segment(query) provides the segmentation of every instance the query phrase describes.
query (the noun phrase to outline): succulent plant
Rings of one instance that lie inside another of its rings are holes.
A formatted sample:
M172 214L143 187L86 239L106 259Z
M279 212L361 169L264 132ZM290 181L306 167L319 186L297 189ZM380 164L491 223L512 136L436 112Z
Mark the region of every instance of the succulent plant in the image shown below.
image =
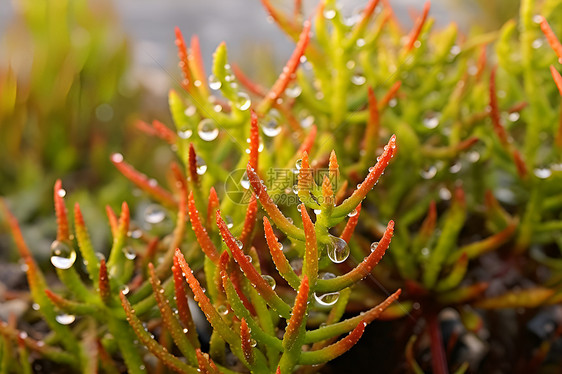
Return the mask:
M109 372L169 369L178 372L312 372L350 349L363 334L366 324L377 318L396 320L406 334L396 340L409 371L442 373L487 370L487 365L450 356L461 333L444 334L442 314L453 313L463 325L462 331L476 339L495 341L495 329L486 317L503 309L525 308L527 319L539 308L560 303L560 235L560 165L562 80L558 63L562 62L560 0L521 2L519 25L511 20L498 32L460 36L455 25L435 31L428 1L409 32L404 32L387 1L372 0L355 13L338 7L334 0L324 0L307 20L297 0L292 14L261 0L272 19L297 45L276 81L267 89L229 62L225 43L215 50L211 76L207 78L197 36L192 37L188 47L179 29L175 29L183 90L171 90L168 98L174 129L159 121L137 123L142 132L165 140L178 158L167 168L167 186L140 172L118 152L110 157L116 168L141 191L148 205L143 222L140 206L123 204L120 215L107 208L113 243L107 260L98 257L90 242L79 206L74 207L75 237L71 235L60 181L54 186L58 229L51 259L64 290L52 292L25 244L14 216L3 206L26 267L31 294L52 333L20 332L14 323L1 323L3 369L15 368L7 359L15 355L28 371L28 350L77 370L94 373L99 365ZM542 365L558 333L545 340L519 369L531 371ZM373 195L369 193L393 158L393 163ZM202 312L212 327L208 335L197 317ZM376 268L394 237L390 255ZM8 341L19 341L17 354ZM259 206L266 212L262 221Z

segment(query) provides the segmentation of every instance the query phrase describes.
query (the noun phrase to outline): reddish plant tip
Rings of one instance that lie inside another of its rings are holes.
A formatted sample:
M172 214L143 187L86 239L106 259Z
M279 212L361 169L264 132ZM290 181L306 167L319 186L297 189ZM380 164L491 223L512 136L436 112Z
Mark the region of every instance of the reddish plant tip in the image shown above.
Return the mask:
M302 156L305 152L310 153L315 141L317 132L317 128L316 125L312 125L308 134L303 143L299 149L296 153L298 157L302 157Z
M540 27L552 49L553 49L562 64L562 45L556 36L548 23L544 17L540 16Z
M279 77L265 98L264 104L268 106L275 102L279 96L283 93L289 84L294 78L295 73L300 63L300 59L304 53L309 41L310 37L311 22L308 20L303 23L303 29L299 37L296 47Z
M216 210L219 209L220 204L218 196L214 187L211 187L209 194L208 206L207 213L207 227L210 228L213 221L213 218Z
M239 239L244 245L249 240L254 229L255 224L257 219L257 214L258 210L257 199L254 193L252 193L246 212L243 229L240 235Z
M179 28L175 26L175 32L176 40L175 42L178 49L179 66L182 72L184 80L181 85L186 89L192 84L192 78L188 60L189 58L188 51L182 34Z
M107 303L110 299L110 287L108 273L105 260L103 257L100 261L99 278L98 277L99 288L99 292L100 296L104 303Z
M213 263L217 264L219 259L219 254L214 244L209 236L207 230L203 226L195 203L193 191L190 192L188 199L188 212L192 228L196 236L198 242L206 256L210 258Z
M382 110L382 109L386 108L389 103L396 95L401 86L402 82L400 81L396 81L391 87L380 102L378 108L378 110Z
M246 321L243 317L240 326L240 331L241 345L243 353L245 358L248 363L252 364L254 360L253 356L252 341L250 330Z
M250 134L249 155L249 163L253 168L257 170L258 166L259 150L259 134L258 121L258 117L255 111L251 110Z
M189 168L189 175L190 179L193 183L197 185L199 183L199 179L197 171L197 157L193 143L190 143L189 146L188 160Z
M431 5L430 1L427 1L424 6L422 15L418 18L414 27L410 34L409 40L405 47L405 51L408 52L412 50L415 44L419 37L423 27L426 21Z
M349 244L349 242L357 224L359 219L359 215L361 210L361 204L360 204L355 208L355 212L356 213L351 216L346 224L346 225L340 236L340 238L344 240Z
M265 97L267 93L266 89L253 81L241 70L239 66L233 63L232 66L232 70L238 81L244 86L252 93L257 96Z
M85 224L81 210L78 202L76 202L74 206L74 214L75 218L76 226L80 226L84 228Z
M287 342L289 346L285 347L287 349L291 349L295 341L294 341L298 335L298 331L303 322L305 317L308 304L309 284L309 280L307 275L305 274L301 282L293 308L291 316L288 322L286 327L285 334L284 343Z
M458 186L457 188L456 186L454 197L455 195L455 201L461 205L461 206L465 206L466 204L466 198L464 188L463 190L462 186Z
M54 201L55 209L57 220L57 241L64 241L69 240L70 235L69 231L69 227L67 214L67 210L63 199L67 192L62 188L62 183L60 179L57 179L54 186Z

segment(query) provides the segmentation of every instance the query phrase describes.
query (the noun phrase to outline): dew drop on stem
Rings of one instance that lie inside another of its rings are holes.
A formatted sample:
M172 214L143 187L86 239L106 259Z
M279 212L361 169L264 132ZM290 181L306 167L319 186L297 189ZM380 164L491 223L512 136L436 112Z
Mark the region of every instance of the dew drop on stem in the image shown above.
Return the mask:
M332 262L337 263L342 263L348 258L350 253L350 249L346 242L342 239L338 237L332 237L330 241L326 246L326 251L328 256Z
M262 275L262 278L268 283L270 287L274 290L276 286L276 282L274 278L269 275Z
M50 260L53 265L54 266L59 269L69 269L75 263L76 257L76 251L69 245L61 241L55 240L51 246L51 255Z
M199 122L198 129L198 133L200 138L205 141L213 141L218 137L219 131L216 124L214 120L207 118Z
M59 324L63 325L67 325L71 324L75 321L76 317L74 315L68 314L60 314L56 316L55 319Z
M160 205L156 204L151 204L146 207L146 208L144 212L144 218L147 223L152 224L157 224L161 222L165 219L166 215L165 211L164 210Z

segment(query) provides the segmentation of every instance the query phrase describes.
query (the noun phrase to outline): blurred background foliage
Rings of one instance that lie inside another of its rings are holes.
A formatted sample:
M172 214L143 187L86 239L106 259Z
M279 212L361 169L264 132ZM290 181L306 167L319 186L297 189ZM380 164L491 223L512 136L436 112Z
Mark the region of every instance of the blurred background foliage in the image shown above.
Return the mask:
M118 200L120 190L127 188L116 178L116 183L124 186L120 189L113 186L114 171L109 162L110 149L130 148L134 155L133 137L127 137L128 127L138 110L139 91L130 82L129 70L131 62L129 42L110 1L70 0L45 1L15 0L12 4L13 14L2 36L0 49L0 97L0 195L7 196L22 222L34 221L33 243L41 243L43 234L52 231L52 223L41 223L40 217L51 212L52 208L49 204L52 184L57 177L63 177L69 185L91 190L107 186L99 195L81 196L93 204L108 203Z
M136 120L168 119L165 91L155 94L140 88L138 81L145 80L147 85L171 87L177 86L179 70L165 70L176 63L172 37L173 24L168 20L154 20L157 27L149 26L167 37L159 46L170 60L160 60L161 55L146 53L166 84L157 83L153 76L133 75L134 60L131 41L115 8L132 8L131 2L104 0L58 0L54 1L12 0L11 5L12 14L0 38L0 174L0 195L6 196L30 239L32 248L46 248L55 229L51 217L51 188L55 179L62 176L64 185L73 190L70 203L80 199L85 214L92 223L98 247L108 246L108 232L101 207L106 204L116 207L129 193L127 184L110 164L109 155L116 151L127 154L127 159L145 173L163 178L161 166L174 156L158 147L161 143L137 133ZM496 29L508 18L517 16L518 0L486 1L434 0L435 11L443 24L449 23L451 14L468 28L476 27L490 30ZM240 67L252 66L251 76L259 80L270 81L272 72L283 62L271 57L273 49L250 40L238 48L246 58L238 58ZM411 23L411 15L405 9L420 7L417 1L401 0L392 2L400 19ZM214 11L220 7L220 1L187 3L180 6L191 7L198 16L206 8ZM161 2L163 8L175 9L180 1ZM208 24L202 30L188 29L189 33L200 32L203 40L210 28ZM316 1L304 1L305 7L311 12ZM6 254L6 240L0 240L0 253ZM279 7L293 2L281 0L273 2ZM226 24L241 23L225 16ZM210 62L210 54L203 50L206 63ZM241 33L234 31L230 37L240 37ZM214 48L212 40L202 45ZM145 29L138 21L135 30ZM221 15L214 14L214 20L222 20ZM143 17L154 17L149 10ZM361 5L363 1L344 1ZM142 2L138 7L146 7L149 2ZM25 230L26 223L34 229ZM244 2L236 0L236 7Z

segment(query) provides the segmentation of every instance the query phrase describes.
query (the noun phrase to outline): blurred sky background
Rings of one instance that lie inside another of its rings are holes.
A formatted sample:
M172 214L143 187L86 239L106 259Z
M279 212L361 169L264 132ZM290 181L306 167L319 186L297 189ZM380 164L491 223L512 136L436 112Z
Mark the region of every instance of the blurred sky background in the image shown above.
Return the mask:
M132 40L134 76L147 88L157 94L165 94L170 87L170 79L178 76L176 65L176 51L174 43L174 27L179 26L186 37L195 34L199 34L205 65L210 66L212 52L221 41L225 41L228 46L231 60L243 63L250 46L263 46L265 52L280 64L287 58L294 46L275 25L268 22L266 13L259 0L114 0L113 3L116 8L126 32ZM445 0L432 0L431 15L443 26L452 21L457 22L462 30L467 30L478 8L474 1ZM410 14L411 9L419 10L424 6L425 0L389 0L403 25L412 25ZM0 38L13 13L11 1L0 0ZM365 5L368 0L346 0L337 2L350 13L355 9ZM317 0L303 0L306 14L310 14L317 3ZM272 4L281 8L292 5L292 0L271 0Z

